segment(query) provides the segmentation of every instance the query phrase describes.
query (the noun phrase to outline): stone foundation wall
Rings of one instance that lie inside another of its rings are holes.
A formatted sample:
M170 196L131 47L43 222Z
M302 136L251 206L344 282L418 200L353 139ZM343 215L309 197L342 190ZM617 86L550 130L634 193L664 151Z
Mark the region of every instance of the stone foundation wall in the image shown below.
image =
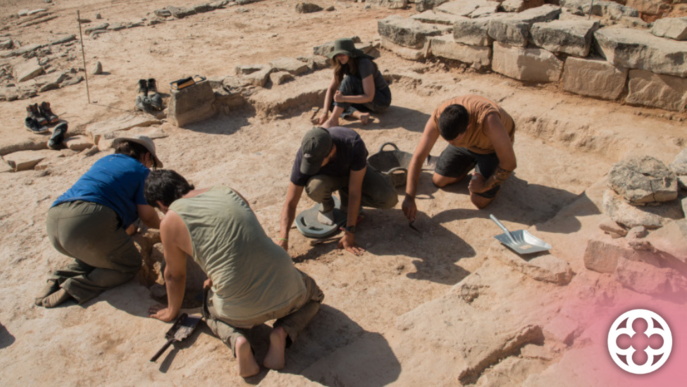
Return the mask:
M565 91L581 95L673 111L684 112L687 108L687 17L660 19L651 24L638 21L638 9L607 1L599 1L592 10L586 2L571 0L561 1L561 6L546 4L534 8L506 7L494 8L494 2L485 0L437 2L433 11L426 11L406 18L394 14L378 21L378 31L381 37L382 47L410 60L422 60L433 57L457 61L480 71L489 70L523 82L556 83ZM515 12L497 12L512 8ZM591 10L591 18L586 16Z

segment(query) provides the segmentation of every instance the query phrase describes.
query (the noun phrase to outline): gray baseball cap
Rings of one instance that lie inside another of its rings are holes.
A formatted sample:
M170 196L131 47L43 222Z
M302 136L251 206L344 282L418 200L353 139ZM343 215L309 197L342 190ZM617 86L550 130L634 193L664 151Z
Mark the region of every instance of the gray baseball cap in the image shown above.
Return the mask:
M319 171L325 158L328 156L331 151L333 144L331 136L326 129L319 127L314 127L306 133L302 141L301 150L303 155L300 168L300 172L306 175L314 175Z

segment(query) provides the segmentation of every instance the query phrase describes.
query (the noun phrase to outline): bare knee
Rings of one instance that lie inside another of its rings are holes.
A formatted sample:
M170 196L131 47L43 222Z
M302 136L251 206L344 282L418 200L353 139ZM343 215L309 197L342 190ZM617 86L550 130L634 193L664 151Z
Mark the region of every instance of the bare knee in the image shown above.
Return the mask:
M435 173L433 176L432 180L434 185L440 188L442 188L450 184L454 183L459 180L456 178L452 178L440 175Z

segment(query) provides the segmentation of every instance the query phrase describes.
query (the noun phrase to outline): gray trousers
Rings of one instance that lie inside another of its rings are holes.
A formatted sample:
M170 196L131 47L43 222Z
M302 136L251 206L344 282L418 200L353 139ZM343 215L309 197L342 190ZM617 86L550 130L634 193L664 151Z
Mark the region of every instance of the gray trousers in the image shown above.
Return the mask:
M213 333L232 349L235 357L236 340L240 337L245 337L248 330L267 321L276 319L273 328L282 327L288 335L286 346L290 346L307 326L318 311L324 298L324 294L313 279L305 273L300 272L306 288L305 294L285 307L250 320L240 321L228 319L219 315L212 302L212 291L207 289L204 297L205 303L203 309L203 314L206 319L206 323Z
M368 164L362 185L361 206L383 209L393 208L398 203L398 195L394 186L391 178L382 174ZM308 180L305 190L308 196L314 201L322 204L321 211L328 212L334 210L334 201L331 194L338 189L343 208L348 206L348 192L349 176L343 176L315 175Z
M105 290L127 282L135 276L142 264L142 259L130 236L120 227L116 213L108 207L97 203L80 201L62 203L50 209L47 218L47 232L49 240L57 251L75 259L65 268L56 270L48 280L56 282L81 304L95 297Z
M353 104L341 102L333 102L332 106L340 106L345 111L341 114L341 118L345 118L355 111L368 111L376 113L380 113L386 110L391 105L391 91L387 86L382 89L376 89L375 94L372 101L362 104ZM354 95L361 95L365 93L363 86L362 79L354 76L346 76L342 81L339 90L342 94L347 96Z

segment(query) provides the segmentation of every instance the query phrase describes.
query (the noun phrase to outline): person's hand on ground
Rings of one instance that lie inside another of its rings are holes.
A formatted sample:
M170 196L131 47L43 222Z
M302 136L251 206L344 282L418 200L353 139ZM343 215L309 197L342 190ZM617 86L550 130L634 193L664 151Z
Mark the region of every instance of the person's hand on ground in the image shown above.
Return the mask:
M335 102L341 103L346 101L343 99L346 97L340 92L342 91L337 90L333 98Z
M471 179L468 187L470 192L475 193L482 193L488 190L485 184L486 180L481 174L475 173Z
M213 283L211 279L209 277L208 279L204 281L203 288L211 288L213 285Z
M324 110L320 116L318 121L317 124L321 126L322 125L327 121L328 115L328 111L326 110Z
M355 238L354 234L348 232L344 232L344 236L341 239L338 244L339 249L343 248L347 251L354 254L354 255L359 256L363 254L365 250L355 244Z
M417 212L417 207L415 201L415 199L407 195L406 196L402 204L402 209L404 214L409 220L411 222L415 221Z
M158 319L165 322L170 322L176 318L176 314L172 314L171 310L163 305L157 305L152 307L148 309L149 317L153 318Z

